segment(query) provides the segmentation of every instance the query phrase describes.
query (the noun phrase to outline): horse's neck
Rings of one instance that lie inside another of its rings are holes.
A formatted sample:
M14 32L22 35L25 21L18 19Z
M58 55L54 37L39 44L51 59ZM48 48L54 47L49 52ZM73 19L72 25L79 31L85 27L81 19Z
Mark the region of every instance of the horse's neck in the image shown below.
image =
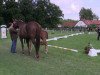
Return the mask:
M26 27L26 24L25 23L21 23L20 25L19 23L19 29L22 29Z
M19 27L20 33L26 32L26 26L23 22L23 24L19 24Z

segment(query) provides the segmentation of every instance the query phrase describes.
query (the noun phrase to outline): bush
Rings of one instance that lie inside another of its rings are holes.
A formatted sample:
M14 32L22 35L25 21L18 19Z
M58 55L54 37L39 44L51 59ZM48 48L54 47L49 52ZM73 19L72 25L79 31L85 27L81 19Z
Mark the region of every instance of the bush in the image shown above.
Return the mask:
M4 23L4 21L3 17L0 17L0 25Z

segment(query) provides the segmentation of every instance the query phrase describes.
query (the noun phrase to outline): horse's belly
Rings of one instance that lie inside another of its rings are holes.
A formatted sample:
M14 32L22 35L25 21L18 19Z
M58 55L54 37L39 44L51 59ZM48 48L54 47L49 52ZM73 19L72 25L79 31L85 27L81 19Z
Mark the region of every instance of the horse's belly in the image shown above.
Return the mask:
M19 35L20 38L27 38L27 36L25 35Z

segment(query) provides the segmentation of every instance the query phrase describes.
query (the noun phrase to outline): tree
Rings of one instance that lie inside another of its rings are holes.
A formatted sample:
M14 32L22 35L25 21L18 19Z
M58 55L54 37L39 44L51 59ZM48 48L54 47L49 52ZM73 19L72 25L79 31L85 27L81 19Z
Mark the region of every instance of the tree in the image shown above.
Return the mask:
M13 20L11 19L21 19L25 21L26 22L33 20L41 24L43 28L44 27L54 27L58 24L59 24L61 19L63 15L61 10L60 10L59 6L56 5L52 3L50 3L50 0L18 0L18 2L15 2L15 0L2 0L5 2L3 6L4 10L3 8L3 16L6 24L7 24Z
M63 22L77 22L77 20L68 19L64 19Z
M16 2L14 1L16 0L7 0L9 1L5 1L3 15L4 19L6 24L7 24L13 20L11 19L18 19L24 16L21 15L21 14L18 3Z
M24 20L27 22L33 20L33 12L34 14L33 7L32 0L20 0L19 3L20 3L20 7L21 13L24 17Z
M95 14L93 14L93 18L94 20L98 20L100 18Z
M0 25L4 23L4 20L2 15L3 11L3 0L0 0Z
M84 7L80 10L79 15L81 21L83 19L88 20L93 20L93 13L91 9L85 9Z
M36 9L35 9L35 14L34 14L35 17L34 17L36 21L39 22L43 27L55 27L56 25L60 23L61 16L63 16L62 12L58 6L56 6L55 4L51 3L48 0L47 1L46 0L43 1L43 0L38 0L37 2L35 1L36 3L35 3L35 7ZM36 15L36 16L35 15Z

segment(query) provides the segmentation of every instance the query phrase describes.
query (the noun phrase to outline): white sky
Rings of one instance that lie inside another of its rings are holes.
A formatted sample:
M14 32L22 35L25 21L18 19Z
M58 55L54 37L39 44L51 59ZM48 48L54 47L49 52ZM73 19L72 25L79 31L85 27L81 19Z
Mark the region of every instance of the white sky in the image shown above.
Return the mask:
M72 19L79 20L79 12L82 7L89 8L91 8L94 13L98 16L100 17L100 0L50 0L51 2L59 6L62 11L63 11L64 17L66 19Z

